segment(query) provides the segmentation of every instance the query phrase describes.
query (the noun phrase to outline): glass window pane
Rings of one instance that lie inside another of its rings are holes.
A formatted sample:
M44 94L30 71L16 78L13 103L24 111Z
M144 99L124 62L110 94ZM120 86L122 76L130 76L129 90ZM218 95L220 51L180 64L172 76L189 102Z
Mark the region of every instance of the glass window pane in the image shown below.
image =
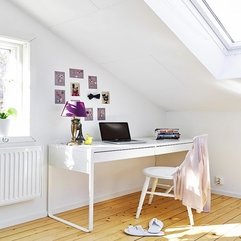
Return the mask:
M241 41L241 30L240 26L241 20L241 1L239 0L202 0L207 3L219 20L228 33L231 37L234 42L238 42Z
M11 53L11 51L10 49L0 48L0 108L2 108L4 100L4 79L6 74L7 66L7 65L9 61L9 57Z
M17 117L10 116L11 120L11 125L10 132L7 134L10 136L28 136L30 133L30 125L29 119L30 115L29 111L30 104L29 73L29 43L18 40L8 38L0 37L0 109L4 111L10 108L15 108L17 111Z

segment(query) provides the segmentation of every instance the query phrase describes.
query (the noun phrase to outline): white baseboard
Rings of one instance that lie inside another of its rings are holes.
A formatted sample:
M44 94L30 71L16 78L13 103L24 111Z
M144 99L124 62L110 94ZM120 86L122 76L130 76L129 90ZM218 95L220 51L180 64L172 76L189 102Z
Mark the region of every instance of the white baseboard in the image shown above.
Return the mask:
M15 225L20 224L31 221L41 218L45 217L47 216L47 212L45 211L43 212L42 212L31 215L19 218L16 218L16 217L12 219L8 220L3 220L5 221L0 222L0 229L8 227Z
M94 199L94 203L96 203L107 200L111 199L125 195L136 192L140 191L142 187L138 187L140 188L136 188L114 193L101 196L99 196ZM73 209L74 209L88 205L88 200L80 202L70 204L55 208L52 210L50 211L54 214L55 214L67 211Z
M224 190L219 190L213 189L210 191L214 194L224 195L227 196L237 198L241 198L241 193L238 193L228 192Z

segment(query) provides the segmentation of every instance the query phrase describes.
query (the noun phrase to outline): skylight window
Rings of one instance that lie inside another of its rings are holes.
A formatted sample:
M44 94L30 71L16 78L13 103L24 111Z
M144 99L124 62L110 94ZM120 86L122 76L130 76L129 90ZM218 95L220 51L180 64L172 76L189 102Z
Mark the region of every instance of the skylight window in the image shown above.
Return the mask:
M240 42L241 40L241 29L240 31L241 16L240 12L241 8L241 1L239 0L206 0L207 4L209 5L217 17L224 28L230 36L234 43L235 42Z
M228 51L236 50L241 48L241 30L240 26L241 20L241 0L190 0L190 1L212 30Z

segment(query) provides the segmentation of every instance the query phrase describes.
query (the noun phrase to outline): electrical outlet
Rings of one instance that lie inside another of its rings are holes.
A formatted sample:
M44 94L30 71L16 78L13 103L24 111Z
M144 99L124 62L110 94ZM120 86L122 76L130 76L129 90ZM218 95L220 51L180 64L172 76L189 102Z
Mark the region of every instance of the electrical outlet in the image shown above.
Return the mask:
M223 185L224 184L224 180L223 177L217 176L215 178L215 184L218 185Z

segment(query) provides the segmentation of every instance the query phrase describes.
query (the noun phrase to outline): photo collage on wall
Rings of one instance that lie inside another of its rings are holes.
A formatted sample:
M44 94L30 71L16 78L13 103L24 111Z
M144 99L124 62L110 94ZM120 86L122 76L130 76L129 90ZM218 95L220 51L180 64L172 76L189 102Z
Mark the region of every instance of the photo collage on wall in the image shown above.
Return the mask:
M85 101L85 104L87 116L84 119L87 121L92 121L96 118L98 120L106 120L106 109L102 105L110 104L110 91L98 91L98 83L97 76L92 75L88 75L87 83L88 89L87 91L82 87L86 85L81 81L84 81L84 70L82 69L69 68L68 75L69 79L67 82L66 75L66 71L54 71L55 87L55 104L65 104L66 100L71 99L81 99L86 93L89 100ZM92 103L97 103L101 104L94 111L94 107L90 107ZM65 89L69 82L69 92ZM67 98L66 95L70 95Z

